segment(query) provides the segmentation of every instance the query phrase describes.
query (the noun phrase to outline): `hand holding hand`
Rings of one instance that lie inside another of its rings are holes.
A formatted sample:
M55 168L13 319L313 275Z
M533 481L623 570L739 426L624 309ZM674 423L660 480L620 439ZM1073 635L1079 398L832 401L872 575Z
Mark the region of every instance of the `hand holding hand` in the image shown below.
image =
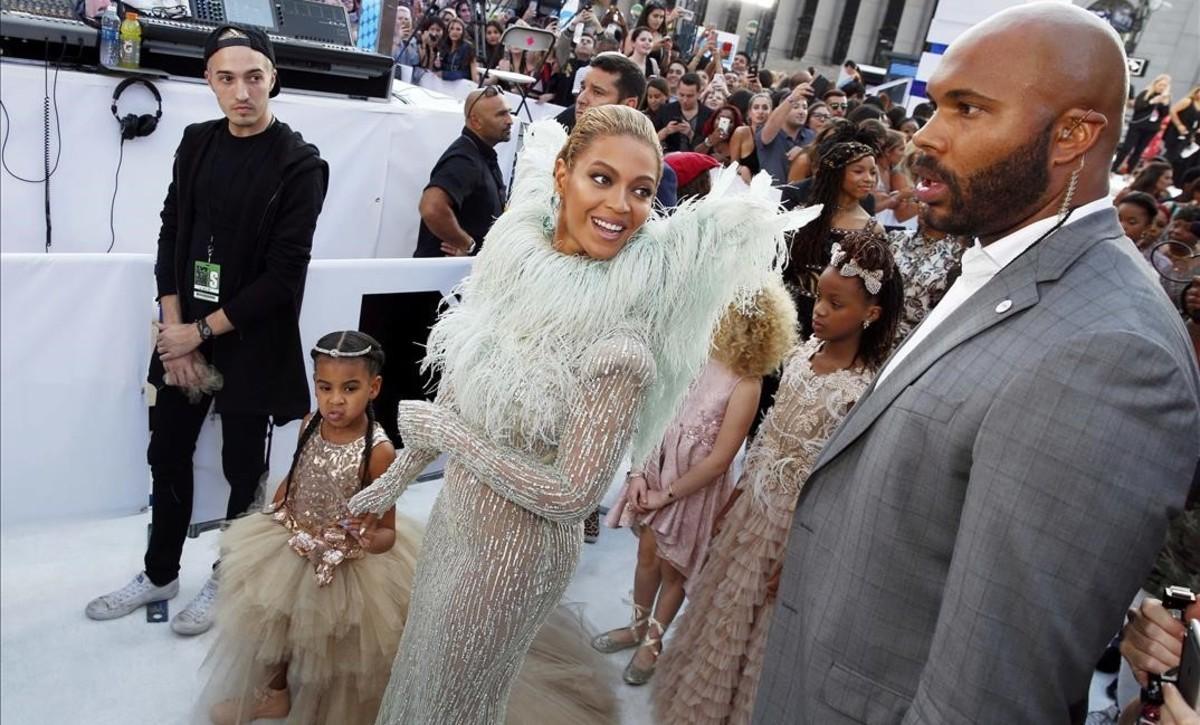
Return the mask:
M657 490L648 490L644 497L643 508L648 511L655 511L663 508L674 501L665 491Z
M627 492L627 500L634 508L637 513L645 513L644 504L644 500L648 485L644 477L641 473L629 473L629 486Z
M357 540L362 548L370 553L381 553L375 550L372 545L380 517L373 513L367 513L354 516L342 523L350 536Z
M156 323L158 331L156 342L156 349L162 361L172 360L184 357L196 349L202 342L199 331L196 325L192 323Z

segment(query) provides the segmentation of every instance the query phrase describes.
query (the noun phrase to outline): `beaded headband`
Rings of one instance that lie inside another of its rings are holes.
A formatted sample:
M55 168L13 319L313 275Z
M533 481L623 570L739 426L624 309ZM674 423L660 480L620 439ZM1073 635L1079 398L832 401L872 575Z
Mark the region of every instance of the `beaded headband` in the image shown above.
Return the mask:
M883 270L869 270L862 267L852 258L848 258L848 253L842 248L840 244L835 242L831 247L831 266L839 267L839 274L844 277L860 277L868 292L872 295L878 294L881 288L884 274Z
M875 148L860 142L844 142L835 145L821 160L821 165L828 169L841 168L867 156L873 156L877 153Z
M366 356L373 351L373 346L370 345L362 350L350 352L323 348L316 346L313 347L313 352L325 355L334 358L340 358L345 357L349 358Z

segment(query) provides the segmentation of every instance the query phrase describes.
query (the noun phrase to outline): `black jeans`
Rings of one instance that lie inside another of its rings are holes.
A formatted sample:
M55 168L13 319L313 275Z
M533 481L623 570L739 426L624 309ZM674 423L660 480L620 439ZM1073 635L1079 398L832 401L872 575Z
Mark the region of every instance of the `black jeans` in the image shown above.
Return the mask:
M1150 125L1146 126L1132 126L1128 129L1124 141L1118 150L1111 169L1113 173L1117 173L1127 156L1129 170L1131 174L1137 166L1144 151L1159 129L1158 125Z
M144 563L147 576L158 587L177 579L183 545L191 518L193 503L193 456L198 436L213 399L207 396L192 405L178 387L165 386L158 391L156 404L150 409L151 433L148 456L153 482L152 528ZM267 468L265 457L268 417L264 415L232 415L222 414L222 469L231 489L225 518L231 519L243 514L253 502L260 481Z

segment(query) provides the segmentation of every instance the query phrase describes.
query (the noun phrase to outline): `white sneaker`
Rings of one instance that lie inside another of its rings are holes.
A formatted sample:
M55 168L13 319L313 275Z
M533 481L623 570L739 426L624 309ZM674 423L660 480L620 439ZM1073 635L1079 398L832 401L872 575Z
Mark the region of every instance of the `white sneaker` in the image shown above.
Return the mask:
M148 603L174 598L178 593L179 584L177 579L162 587L155 586L143 572L123 588L97 598L88 603L85 612L88 617L95 620L110 620L126 616Z
M171 620L171 629L178 634L186 636L199 635L209 630L213 624L213 609L218 590L218 583L215 576L210 576L204 586L188 605Z

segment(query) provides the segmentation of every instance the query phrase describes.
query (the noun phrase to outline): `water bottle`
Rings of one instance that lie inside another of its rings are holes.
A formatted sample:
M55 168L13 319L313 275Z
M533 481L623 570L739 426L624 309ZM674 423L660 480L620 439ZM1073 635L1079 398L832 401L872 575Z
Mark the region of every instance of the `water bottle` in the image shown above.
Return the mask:
M117 67L119 62L120 48L119 30L121 22L114 4L110 3L101 17L100 44L100 61L102 66L112 68Z
M141 27L135 12L127 12L124 21L120 26L120 42L119 67L137 69L140 64Z

